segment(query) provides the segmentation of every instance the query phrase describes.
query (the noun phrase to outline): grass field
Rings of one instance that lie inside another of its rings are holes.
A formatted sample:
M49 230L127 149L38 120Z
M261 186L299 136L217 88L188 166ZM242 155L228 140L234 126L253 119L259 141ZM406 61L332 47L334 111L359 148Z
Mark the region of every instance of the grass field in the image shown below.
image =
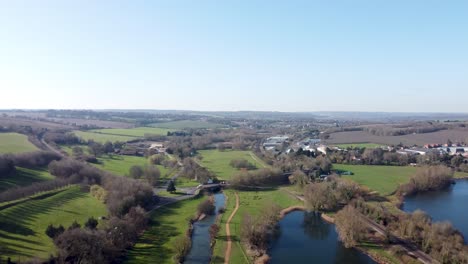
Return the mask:
M370 143L350 143L346 144L339 144L333 145L339 148L345 149L350 148L377 148L381 146L382 146L382 144Z
M147 134L152 135L167 135L167 132L172 131L171 129L162 128L150 127L136 127L138 128L122 129L107 129L91 130L91 132L105 134L116 135L134 137L143 137Z
M203 150L199 151L200 155L202 156L201 165L208 169L212 172L216 174L220 179L228 180L235 174L240 171L238 169L234 168L230 165L231 160L236 159L245 159L256 166L257 168L261 168L266 167L266 164L257 157L250 151L242 151L232 150L220 151L213 149L215 150Z
M7 189L16 187L25 186L29 185L33 183L38 182L50 180L54 178L52 175L50 175L46 169L34 169L36 170L30 169L17 167L16 174L8 177L0 177L0 192L1 192Z
M351 179L359 184L367 187L372 190L376 191L382 195L388 195L395 191L400 184L407 183L410 177L416 172L417 168L406 166L407 167L399 166L386 166L364 165L352 165L334 164L332 169L339 170L350 171L354 173L354 175L345 175L342 177Z
M96 218L100 216L107 215L107 211L104 205L88 193L82 192L78 186L72 186L61 190L47 193L30 200L26 200L12 205L8 205L0 204L0 258L12 257L12 261L22 261L36 257L44 259L55 252L54 246L52 240L45 235L45 230L49 224L69 226L75 220L82 224L91 216Z
M128 136L116 135L106 134L84 131L79 131L77 130L72 132L79 137L85 140L93 140L96 142L105 143L106 141L117 142L115 141L125 142L131 140L133 140L137 137Z
M169 263L174 263L173 258L174 253L172 245L177 237L185 234L189 227L188 220L195 215L198 204L205 198L197 198L178 202L160 209L159 209L152 214L151 219L151 226L142 236L134 247L129 251L126 263L156 263L160 264Z
M27 136L22 134L16 133L0 133L0 154L3 153L14 153L29 152L38 150L39 149L30 142L29 141Z
M238 192L240 200L240 204L239 209L230 224L231 234L233 239L231 256L230 261L231 264L238 264L251 263L246 254L240 242L240 235L243 216L247 213L253 215L257 215L263 207L269 204L274 203L284 208L294 205L301 205L302 203L291 196L281 188L276 190L254 191L244 191ZM221 230L220 230L213 252L212 263L224 263L224 257L226 246L226 234L225 225L228 218L235 206L235 196L233 190L225 190L225 194L227 198L226 212L222 216L220 223Z
M459 178L457 179L464 178L468 178L468 173L466 172L455 172L454 177L455 178Z
M128 175L130 168L135 165L143 166L144 165L149 164L148 160L144 157L135 156L119 155L103 155L98 158L99 164L91 164L97 167L117 175L125 176ZM161 173L161 179L167 179L176 172L174 170L160 165L156 165ZM74 146L62 145L59 147L69 155L72 155L72 149ZM83 145L77 145L83 148L85 153L88 153L87 146Z
M143 166L149 164L149 160L144 157L133 156L119 155L115 155L107 156L109 155L104 155L98 158L100 164L91 164L104 170L108 171L117 175L127 176L131 167L135 165ZM170 176L171 170L160 165L156 165L161 173L161 178L166 178Z
M178 120L180 121L175 121L149 124L151 125L148 126L155 127L171 129L186 129L184 128L193 129L200 129L204 128L208 129L219 128L224 127L224 125L206 121L196 120Z

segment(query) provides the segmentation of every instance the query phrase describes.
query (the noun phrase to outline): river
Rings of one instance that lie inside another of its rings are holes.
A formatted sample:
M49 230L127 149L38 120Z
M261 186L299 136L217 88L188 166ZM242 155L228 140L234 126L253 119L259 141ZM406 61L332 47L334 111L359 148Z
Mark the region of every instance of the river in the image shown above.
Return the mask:
M278 238L273 241L268 253L272 259L269 263L275 264L286 263L318 263L351 264L365 264L376 263L371 258L355 249L346 249L338 239L338 235L333 224L330 224L322 220L319 213L310 213L299 211L295 211L288 214L279 222L280 232Z
M202 220L195 222L192 237L192 245L189 254L185 258L184 264L208 264L210 261L212 253L211 251L209 229L211 225L215 223L216 217L220 208L224 207L225 203L225 197L223 193L215 193L214 197L216 209L216 214L206 217Z
M465 238L465 244L468 237L468 210L466 210L468 203L468 180L457 180L455 185L453 185L443 190L427 192L406 197L402 209L407 212L412 212L418 209L421 209L431 216L434 221L450 221L454 226L456 228L462 232Z

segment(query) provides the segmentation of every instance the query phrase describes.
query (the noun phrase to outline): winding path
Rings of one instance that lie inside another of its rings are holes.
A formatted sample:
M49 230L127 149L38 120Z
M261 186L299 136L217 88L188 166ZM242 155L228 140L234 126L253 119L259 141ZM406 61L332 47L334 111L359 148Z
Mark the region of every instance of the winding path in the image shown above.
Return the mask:
M229 264L230 257L232 248L232 241L230 229L230 223L235 215L237 211L239 208L239 197L237 192L235 193L236 199L236 205L233 211L228 219L226 223L226 229L227 245L225 253L224 262L225 264Z

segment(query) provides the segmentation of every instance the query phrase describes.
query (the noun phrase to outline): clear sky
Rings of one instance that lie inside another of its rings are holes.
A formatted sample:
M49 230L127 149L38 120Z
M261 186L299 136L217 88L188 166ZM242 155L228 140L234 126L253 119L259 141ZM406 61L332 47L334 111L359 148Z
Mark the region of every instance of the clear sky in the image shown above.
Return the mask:
M161 1L103 1L33 1L0 1L0 108L152 109L314 111L373 111L468 112L468 1L395 0L341 1L258 1L254 0L236 1L171 0Z

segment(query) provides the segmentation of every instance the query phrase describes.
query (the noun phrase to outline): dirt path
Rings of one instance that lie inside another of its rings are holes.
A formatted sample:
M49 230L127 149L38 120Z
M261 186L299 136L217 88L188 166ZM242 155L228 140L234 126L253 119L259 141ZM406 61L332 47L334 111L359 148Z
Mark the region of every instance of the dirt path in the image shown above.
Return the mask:
M225 253L225 258L224 256L225 261L224 262L225 264L229 264L230 256L231 255L232 243L230 228L230 223L232 219L235 215L237 211L239 208L239 197L237 192L235 193L236 199L236 205L233 211L228 219L226 223L226 229L227 245Z
M254 154L251 152L249 153L252 158L253 159L257 162L264 168L266 168L266 166L263 161L261 161L257 158L259 157L254 156L256 155Z

